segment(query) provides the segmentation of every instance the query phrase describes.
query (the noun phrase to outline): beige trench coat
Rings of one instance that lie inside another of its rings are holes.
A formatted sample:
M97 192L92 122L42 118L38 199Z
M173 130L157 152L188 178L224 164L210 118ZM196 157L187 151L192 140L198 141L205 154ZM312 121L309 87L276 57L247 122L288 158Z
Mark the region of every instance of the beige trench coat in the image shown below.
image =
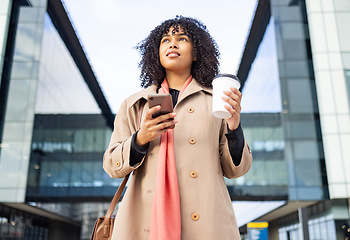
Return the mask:
M193 80L183 93L174 109L178 122L174 130L174 140L176 163L179 185L181 213L182 240L212 240L216 239L225 240L235 240L240 239L238 228L228 191L223 177L234 178L242 176L248 171L252 162L252 156L247 144L245 143L241 162L239 166L235 166L231 159L225 134L227 130L226 124L223 120L213 117L211 112L212 100L212 90L201 86L197 81ZM103 166L105 171L113 178L121 178L133 171L127 190L118 210L112 237L113 240L138 240L149 239L149 233L152 203L155 191L158 155L160 138L150 142L148 152L139 165L129 166L129 160L131 137L138 129L140 118L140 106L144 105L142 117L149 108L145 103L148 94L156 92L156 86L152 86L133 95L125 100L115 118L114 130L112 134L110 144L104 155Z

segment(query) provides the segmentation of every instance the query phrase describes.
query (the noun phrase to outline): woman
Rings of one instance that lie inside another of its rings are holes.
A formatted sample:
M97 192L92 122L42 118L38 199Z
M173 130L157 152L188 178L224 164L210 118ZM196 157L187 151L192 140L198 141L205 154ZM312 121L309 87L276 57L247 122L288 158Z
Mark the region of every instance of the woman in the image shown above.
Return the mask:
M141 84L145 89L131 96L124 101L116 116L110 144L104 155L104 169L111 177L120 178L133 173L126 192L117 213L112 239L163 239L240 239L239 233L229 194L223 177L234 178L242 176L249 170L252 160L251 152L245 141L240 123L241 93L236 89L227 89L224 99L231 107L226 108L233 116L225 120L216 118L211 114L212 98L211 82L218 72L218 60L219 54L216 44L202 23L194 19L179 16L174 19L167 20L153 30L150 34L138 47L143 58L140 63L141 73ZM158 110L159 106L149 108L146 97L152 93L171 93L175 111L152 119L152 114Z

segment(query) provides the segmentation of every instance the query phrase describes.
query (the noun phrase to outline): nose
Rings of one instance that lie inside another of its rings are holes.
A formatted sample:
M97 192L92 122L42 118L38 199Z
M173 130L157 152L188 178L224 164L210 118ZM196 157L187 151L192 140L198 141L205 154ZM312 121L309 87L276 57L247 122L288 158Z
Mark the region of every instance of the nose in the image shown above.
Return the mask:
M170 45L170 49L177 49L178 47L175 41L172 41Z

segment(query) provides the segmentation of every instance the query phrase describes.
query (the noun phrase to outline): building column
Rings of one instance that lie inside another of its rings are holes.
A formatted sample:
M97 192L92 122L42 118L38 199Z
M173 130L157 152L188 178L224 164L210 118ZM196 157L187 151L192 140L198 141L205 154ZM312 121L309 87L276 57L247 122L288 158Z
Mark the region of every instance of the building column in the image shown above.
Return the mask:
M301 239L304 240L309 240L308 220L308 215L307 208L298 208L298 211L300 230Z

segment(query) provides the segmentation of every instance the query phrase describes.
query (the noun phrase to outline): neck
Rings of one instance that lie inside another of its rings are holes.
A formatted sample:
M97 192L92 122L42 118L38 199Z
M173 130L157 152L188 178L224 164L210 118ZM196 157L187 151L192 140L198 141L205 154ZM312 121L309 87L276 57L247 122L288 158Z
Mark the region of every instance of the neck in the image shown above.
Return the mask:
M169 87L170 88L178 90L182 90L181 89L183 85L189 77L190 77L191 73L184 73L180 74L171 72L166 72L166 77Z

